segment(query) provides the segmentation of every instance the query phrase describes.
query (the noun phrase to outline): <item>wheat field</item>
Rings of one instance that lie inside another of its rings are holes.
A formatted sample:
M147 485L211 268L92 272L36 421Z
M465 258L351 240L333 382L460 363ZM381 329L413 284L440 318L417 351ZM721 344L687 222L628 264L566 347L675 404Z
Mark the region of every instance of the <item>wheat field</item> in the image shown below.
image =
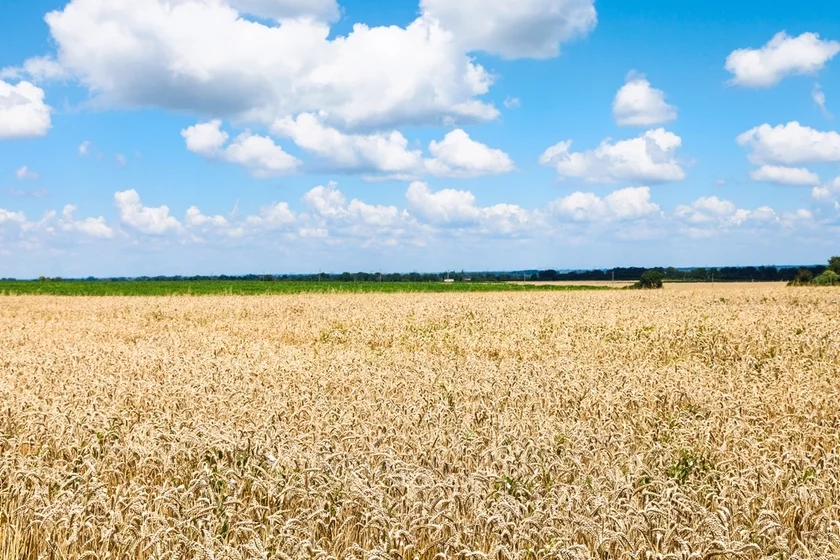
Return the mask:
M0 559L130 558L135 559L545 559L840 558L840 291L758 285L670 286L665 290L550 293L334 295L263 297L81 298L11 296L0 299Z

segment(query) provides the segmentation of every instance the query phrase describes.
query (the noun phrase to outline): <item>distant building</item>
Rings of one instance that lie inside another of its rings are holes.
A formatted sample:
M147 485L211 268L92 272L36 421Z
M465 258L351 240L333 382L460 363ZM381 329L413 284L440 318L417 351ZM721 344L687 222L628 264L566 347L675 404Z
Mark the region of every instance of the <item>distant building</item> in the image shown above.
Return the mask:
M455 281L455 279L448 278L443 280L444 283L454 283Z

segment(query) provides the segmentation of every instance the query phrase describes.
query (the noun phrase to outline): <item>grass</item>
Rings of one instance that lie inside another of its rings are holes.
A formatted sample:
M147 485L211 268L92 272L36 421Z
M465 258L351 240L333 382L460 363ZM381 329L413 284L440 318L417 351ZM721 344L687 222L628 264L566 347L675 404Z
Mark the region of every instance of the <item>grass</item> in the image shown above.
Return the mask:
M316 293L325 294L356 293L442 293L566 291L609 289L604 287L565 285L561 286L521 285L502 283L454 283L448 284L441 282L301 282L291 281L273 282L251 281L74 281L52 282L20 281L0 281L0 294L7 295L109 296L162 296L185 295L245 295L300 294Z
M836 292L760 284L736 286L687 285L659 291L512 292L508 293L290 295L282 298L202 297L128 298L10 297L0 303L0 559L361 560L547 560L562 559L719 560L840 559L840 340Z

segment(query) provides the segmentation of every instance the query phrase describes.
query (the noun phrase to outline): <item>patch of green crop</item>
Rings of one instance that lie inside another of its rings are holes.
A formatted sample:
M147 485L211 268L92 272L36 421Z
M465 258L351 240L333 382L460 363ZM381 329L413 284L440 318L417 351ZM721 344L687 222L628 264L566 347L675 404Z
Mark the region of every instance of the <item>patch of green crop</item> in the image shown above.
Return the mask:
M286 281L274 282L250 281L214 281L68 281L58 282L8 281L0 282L0 295L108 296L241 295L328 294L357 293L455 293L478 292L537 292L550 291L554 292L611 289L607 287L563 285L531 285L496 283L455 283L449 284L433 282L309 282Z

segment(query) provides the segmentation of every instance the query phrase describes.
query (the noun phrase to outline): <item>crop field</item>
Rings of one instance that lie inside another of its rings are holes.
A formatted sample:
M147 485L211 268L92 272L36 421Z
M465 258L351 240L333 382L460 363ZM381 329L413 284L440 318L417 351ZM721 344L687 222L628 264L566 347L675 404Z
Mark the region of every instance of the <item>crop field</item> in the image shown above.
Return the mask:
M271 282L234 280L188 281L135 281L75 281L53 282L19 281L0 281L0 295L53 295L76 296L161 296L184 295L280 295L303 294L378 293L430 293L562 291L592 290L606 287L583 283L579 285L570 283L533 285L526 284L492 283L394 282L326 282L283 281Z
M840 558L840 291L756 284L752 285L689 285L649 292L628 290L415 294L311 294L241 297L93 297L9 296L0 298L0 558L5 559L549 559L773 559Z

